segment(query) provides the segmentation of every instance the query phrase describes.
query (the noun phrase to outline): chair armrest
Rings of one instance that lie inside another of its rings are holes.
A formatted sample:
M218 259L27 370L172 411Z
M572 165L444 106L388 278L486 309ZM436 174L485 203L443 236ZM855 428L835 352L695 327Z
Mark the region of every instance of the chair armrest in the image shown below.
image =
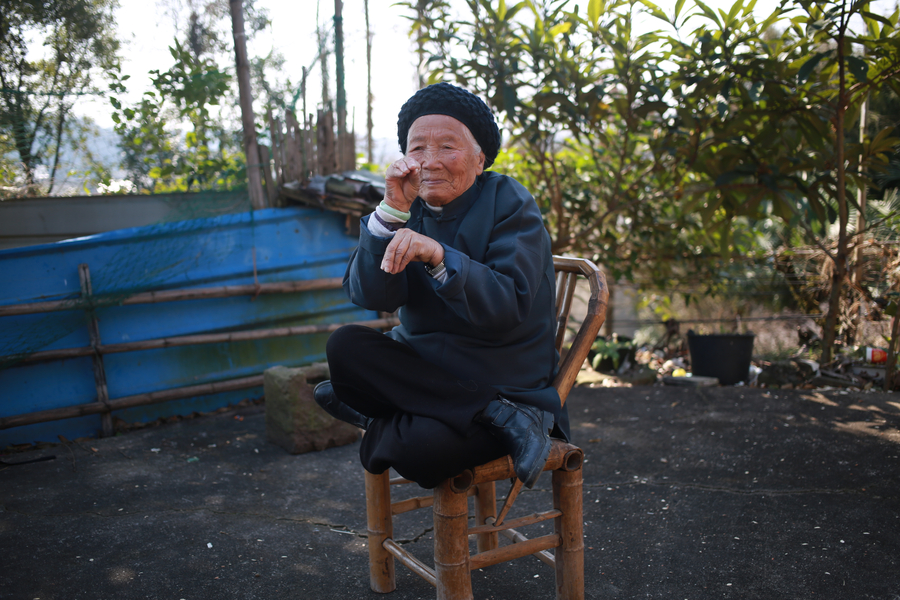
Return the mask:
M605 276L594 263L586 259L554 256L554 266L556 271L576 272L584 276L589 281L591 292L585 317L561 365L553 384L560 396L561 404L565 404L566 399L574 384L577 376L606 318L609 293Z

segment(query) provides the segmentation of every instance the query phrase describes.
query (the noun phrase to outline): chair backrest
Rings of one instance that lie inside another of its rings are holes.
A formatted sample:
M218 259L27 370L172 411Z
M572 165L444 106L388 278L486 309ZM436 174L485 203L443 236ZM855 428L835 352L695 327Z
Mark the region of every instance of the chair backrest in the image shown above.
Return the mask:
M605 320L609 294L605 276L594 263L586 259L561 256L553 256L554 268L557 278L557 319L556 346L562 357L558 374L553 383L558 392L563 405L588 354ZM590 295L587 305L587 311L579 329L568 350L563 357L562 346L565 338L570 311L577 281L579 275L585 277L590 286Z

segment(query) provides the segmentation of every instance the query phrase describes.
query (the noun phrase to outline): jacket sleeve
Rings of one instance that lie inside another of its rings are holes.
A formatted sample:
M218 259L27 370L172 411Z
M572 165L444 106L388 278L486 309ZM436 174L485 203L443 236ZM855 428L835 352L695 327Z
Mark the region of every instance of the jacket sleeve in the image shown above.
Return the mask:
M547 269L550 258L549 238L533 199L528 195L527 200L520 203L513 213L494 217L484 258L480 263L460 251L445 245L445 263L449 276L445 283L437 287L436 292L457 315L487 333L508 332L528 320ZM524 188L517 186L524 193Z
M370 214L361 219L359 245L350 258L342 283L345 290L353 303L365 309L378 311L393 312L406 303L408 295L407 275L406 271L396 274L388 274L381 269L381 263L390 239L377 237L369 232L367 225Z

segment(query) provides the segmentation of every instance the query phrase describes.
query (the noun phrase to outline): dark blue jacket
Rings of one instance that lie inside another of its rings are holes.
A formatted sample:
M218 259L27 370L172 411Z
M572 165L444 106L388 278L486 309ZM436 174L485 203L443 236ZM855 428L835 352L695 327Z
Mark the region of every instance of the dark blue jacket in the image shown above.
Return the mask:
M557 417L557 435L568 439L568 418L551 383L557 369L558 355L555 349L555 280L549 238L536 203L530 193L513 178L485 171L467 192L445 206L439 215L428 209L420 198L413 202L407 227L438 241L444 247L448 279L442 284L427 273L423 262L412 262L400 274L390 275L379 269L389 239L372 236L367 227L369 216L363 217L359 245L351 258L342 283L354 303L369 310L392 312L398 309L401 324L387 334L412 347L424 358L461 377L491 384L506 398L552 412Z

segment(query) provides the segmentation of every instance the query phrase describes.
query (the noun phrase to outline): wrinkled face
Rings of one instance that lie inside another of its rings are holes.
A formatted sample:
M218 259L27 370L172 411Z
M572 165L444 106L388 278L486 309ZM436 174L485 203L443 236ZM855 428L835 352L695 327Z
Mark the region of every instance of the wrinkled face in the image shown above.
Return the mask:
M416 119L408 131L407 144L407 156L415 159L422 167L419 196L428 203L435 206L442 206L457 198L469 188L483 171L485 157L468 128L459 121L446 115L426 115Z

